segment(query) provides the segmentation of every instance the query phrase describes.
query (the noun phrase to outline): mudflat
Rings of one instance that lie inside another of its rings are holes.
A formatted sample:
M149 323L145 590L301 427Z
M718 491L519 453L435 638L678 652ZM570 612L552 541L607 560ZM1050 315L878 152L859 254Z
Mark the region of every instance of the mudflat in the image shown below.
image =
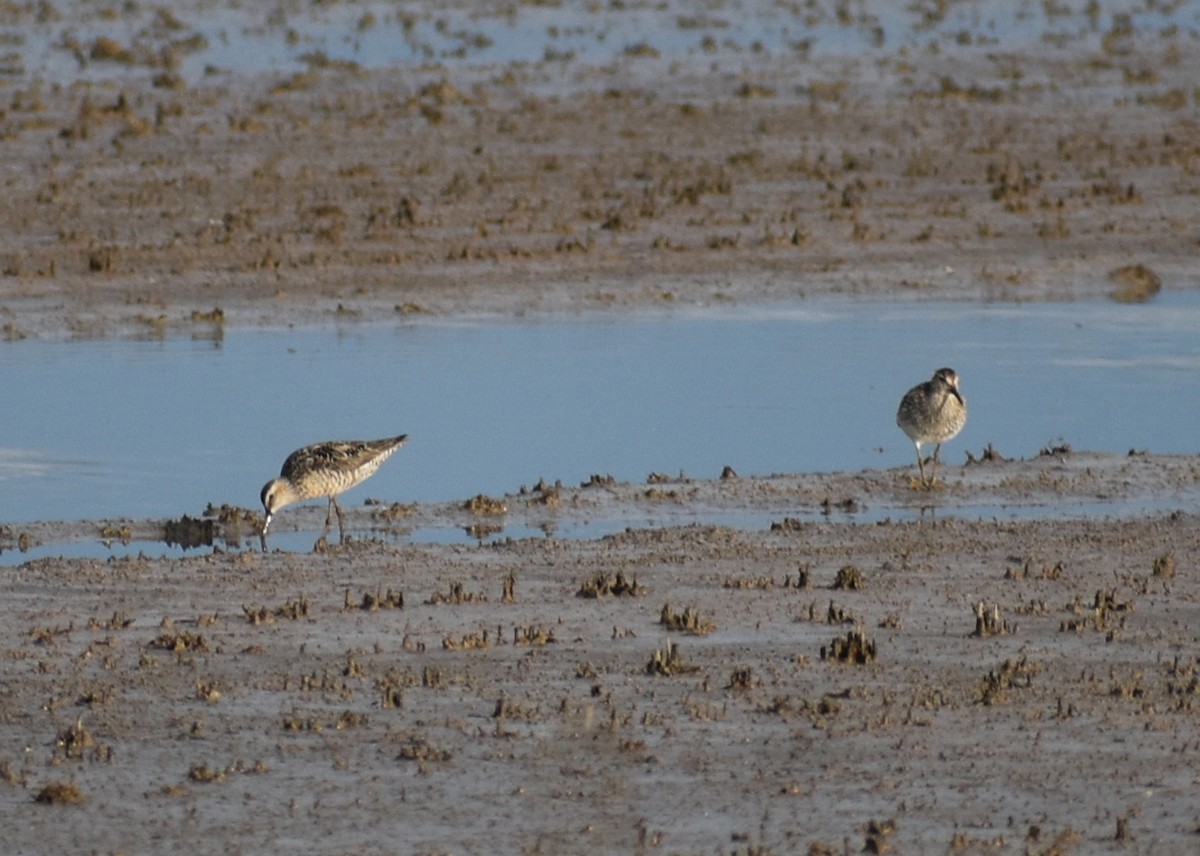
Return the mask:
M755 512L771 524L633 529L593 539L481 537L476 544L441 545L362 537L312 555L223 547L187 559L37 560L7 569L0 629L0 785L6 852L587 853L1193 853L1197 845L1198 545L1197 458L1053 449L1027 460L943 464L940 489L915 490L910 470L552 487L503 498L505 518L544 523L659 503ZM1063 12L1047 20L1045 38L1015 48L972 29L935 35L850 56L730 45L721 35L734 4L676 22L702 47L682 58L655 48L653 32L593 64L548 49L538 62L425 62L377 68L310 51L301 70L183 74L180 58L213 48L194 36L204 16L240 7L186 2L164 10L13 11L0 118L6 157L0 314L6 338L189 335L195 327L341 323L427 315L484 317L816 298L1039 300L1110 296L1132 302L1196 285L1195 22L1139 30L1132 18ZM93 74L64 80L29 72L32 35L47 30ZM405 515L486 525L489 509L417 506ZM977 507L1044 506L1028 519L978 519ZM363 31L393 23L369 4L345 4ZM285 41L303 9L283 6L264 25ZM414 5L412 31L467 12ZM862 507L927 511L865 520ZM113 19L132 22L124 39L101 35ZM585 14L616 24L625 10L616 5Z
M202 850L332 852L891 852L1186 853L1196 839L1195 773L1200 523L1194 510L1200 463L1189 457L1057 452L1032 459L943 467L941 488L915 491L909 470L542 488L499 500L515 520L569 520L653 504L693 505L769 515L762 527L686 526L624 531L591 540L493 538L469 547L366 538L312 554L221 549L187 559L35 560L8 570L0 635L4 715L1 760L10 852ZM1180 508L1123 516L970 521L952 516L973 504L1069 505L1101 497ZM923 516L856 522L867 508L926 506ZM356 507L347 512L355 530L383 525ZM419 511L495 520L493 514L448 508Z
M412 33L486 29L494 41L509 33L506 7L414 5L410 18L381 17L371 4L339 4L366 34L383 28L430 60L376 68L303 47L305 12L284 6L262 21L233 4L194 2L164 10L80 11L77 19L14 11L2 119L7 171L0 209L7 235L0 257L0 311L7 335L183 334L196 324L287 324L423 313L503 315L656 305L842 297L1014 300L1153 294L1157 288L1195 288L1195 20L1153 11L1148 20L1058 10L1038 37L1007 45L982 24L947 33L916 12L878 48L851 55L824 53L800 39L786 52L728 43L735 9L671 18L660 38L699 46L694 50L658 50L649 31L639 42L611 47L604 62L583 62L554 49L562 31L547 25L543 59L495 64L443 59ZM300 42L301 69L243 73L220 64L183 74L245 28L267 44ZM601 36L636 12L566 7L559 14ZM64 82L35 75L35 35L70 59ZM836 26L841 16L816 8L762 26ZM851 33L875 26L866 10L841 25Z

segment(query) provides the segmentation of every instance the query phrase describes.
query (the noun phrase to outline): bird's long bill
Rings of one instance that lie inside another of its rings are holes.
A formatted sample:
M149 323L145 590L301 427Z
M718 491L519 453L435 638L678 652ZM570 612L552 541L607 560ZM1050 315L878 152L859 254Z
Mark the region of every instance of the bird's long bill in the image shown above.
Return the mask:
M270 512L265 517L264 523L260 534L264 537L266 536L269 526L273 516Z
M957 388L953 387L950 387L950 393L962 404L964 403L961 395Z

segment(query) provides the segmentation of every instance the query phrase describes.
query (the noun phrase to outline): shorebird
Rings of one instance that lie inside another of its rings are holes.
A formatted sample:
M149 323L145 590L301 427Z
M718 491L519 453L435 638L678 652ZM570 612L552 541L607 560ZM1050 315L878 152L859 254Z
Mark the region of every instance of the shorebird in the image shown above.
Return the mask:
M279 477L268 482L262 487L261 498L266 514L261 536L262 549L266 551L266 534L274 513L288 504L320 497L328 497L329 505L324 528L314 547L315 551L324 549L333 514L336 509L341 543L345 543L344 516L336 496L370 477L407 440L407 434L369 441L327 441L306 446L292 452L283 463Z
M931 379L910 389L901 400L897 415L897 424L915 444L920 474L920 486L927 489L932 488L936 481L936 469L941 444L955 437L964 426L967 418L967 406L958 389L958 375L952 368L941 368L936 371ZM921 450L922 444L936 443L932 461L932 474L926 478Z

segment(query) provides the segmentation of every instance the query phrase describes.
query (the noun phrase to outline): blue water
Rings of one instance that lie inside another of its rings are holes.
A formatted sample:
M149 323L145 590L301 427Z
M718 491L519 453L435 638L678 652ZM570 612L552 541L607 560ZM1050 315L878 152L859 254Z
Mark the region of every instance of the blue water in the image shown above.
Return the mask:
M1009 305L812 303L769 309L682 310L647 316L566 318L487 325L425 321L331 329L228 332L221 341L18 341L0 344L0 366L8 390L0 449L0 522L198 515L209 502L257 507L259 490L293 448L321 439L378 437L407 431L411 441L347 501L430 502L510 492L541 478L575 484L596 473L642 482L651 471L713 478L728 464L744 475L904 466L912 463L912 447L893 421L902 391L946 364L958 370L971 413L967 428L944 452L952 462L991 443L1007 457L1032 456L1049 443L1065 442L1080 450L1191 453L1200 450L1196 421L1200 387L1200 295L1171 293L1146 306L1099 303Z
M481 65L516 62L532 66L545 60L558 67L646 62L628 48L648 45L668 64L693 59L739 63L759 53L802 58L804 54L843 56L925 49L936 44L941 52L1021 50L1068 42L1095 50L1120 14L1140 37L1193 39L1200 30L1200 12L1193 3L1151 3L1134 6L1114 0L1097 2L1094 18L1079 4L961 0L952 4L905 4L876 0L847 4L784 4L751 2L598 4L567 0L552 4L468 4L458 9L429 4L358 3L248 4L197 9L185 5L171 9L181 28L164 31L152 7L112 15L69 4L46 22L16 19L6 34L13 40L26 72L60 81L155 74L157 69L116 63L80 62L70 45L89 45L100 35L126 46L147 44L147 32L178 42L197 34L204 38L204 50L180 53L182 75L194 83L205 79L211 69L237 73L293 72L307 67L305 57L315 55L372 68L402 65Z

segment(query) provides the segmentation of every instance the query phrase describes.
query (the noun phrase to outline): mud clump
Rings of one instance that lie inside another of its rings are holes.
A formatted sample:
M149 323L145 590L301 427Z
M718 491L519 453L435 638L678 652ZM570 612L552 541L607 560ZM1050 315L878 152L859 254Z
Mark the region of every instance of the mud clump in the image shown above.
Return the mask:
M150 647L162 649L176 653L191 652L208 652L208 645L204 637L200 634L184 631L176 633L168 632L161 634L149 643Z
M404 609L404 596L402 592L393 590L389 588L385 591L381 588L374 593L364 592L357 604L351 598L349 588L345 593L343 609L347 611L358 609L365 611L377 611L385 609Z
M1071 445L1063 441L1058 441L1049 443L1040 449L1038 453L1040 457L1064 457L1070 455L1073 451Z
M582 482L580 486L584 488L613 487L617 483L615 477L610 474L592 474L586 481Z
M1176 572L1176 563L1174 555L1168 553L1160 556L1155 559L1153 564L1152 571L1154 577L1170 580L1175 578Z
M189 768L187 776L189 780L201 783L210 783L223 781L226 777L223 771L209 767L207 764L197 764Z
M997 668L989 671L982 681L976 695L975 703L988 706L1001 704L1008 700L1008 691L1012 689L1027 688L1031 686L1033 678L1042 669L1039 665L1030 662L1023 656L1018 659L1007 659Z
M1121 266L1109 272L1109 279L1118 286L1111 294L1111 298L1118 303L1145 303L1161 292L1162 282L1158 274L1141 264Z
M178 521L167 521L165 536L169 544L174 536L178 544L185 548L192 546L211 546L218 536L226 543L237 547L244 539L261 535L263 518L255 511L228 504L214 505L210 502L203 513L204 521L194 521L186 515ZM211 525L196 527L200 522Z
M853 613L838 605L831 600L828 607L826 615L826 623L831 625L842 624L858 624L859 620ZM814 612L810 610L810 616Z
M48 805L68 805L79 804L85 801L85 797L77 785L71 782L50 782L40 789L34 798L35 802Z
M863 847L861 852L869 854L887 854L893 852L893 846L888 840L896 831L896 820L889 819L887 820L871 820L867 824Z
M88 625L88 629L93 630L115 631L127 629L133 625L134 619L122 612L118 611L113 613L112 617L106 620L97 619L95 618L89 619Z
M126 525L105 524L100 530L100 539L107 542L118 541L124 545L128 545L133 539L133 534L131 528Z
M372 518L390 522L410 517L415 513L418 507L417 503L406 504L398 502L385 505L376 500L367 500L364 504L377 506L372 513Z
M845 638L839 637L834 639L829 646L822 646L820 650L820 658L824 661L833 661L858 665L863 665L873 662L877 656L877 650L875 642L870 640L861 629L855 629L848 632Z
M473 515L482 516L502 516L507 514L508 510L507 505L503 500L490 497L483 494L478 494L466 502L463 507Z
M531 498L527 500L527 506L534 507L557 508L561 505L561 484L548 485L542 478L533 488ZM521 493L526 492L523 487Z
M443 650L479 650L491 647L490 634L485 630L467 634L457 638L450 636L444 637L442 641Z
M966 450L966 461L967 465L975 465L985 463L1003 463L1009 459L1004 456L989 442L977 458L970 450Z
M763 576L759 577L733 578L727 578L722 582L722 587L726 589L757 590L768 590L775 587L775 583L774 579L768 576Z
M865 584L862 572L859 568L853 565L846 565L838 570L831 588L835 590L859 590L863 589Z
M639 597L646 594L646 588L638 584L636 577L627 578L623 572L619 571L614 574L601 573L584 582L576 594L579 598L598 598L606 596L625 597Z
M467 592L463 583L459 581L452 581L448 593L435 592L425 603L429 605L443 605L448 604L453 605L471 603L478 603L487 602L487 595L480 593L473 593Z
M1133 602L1119 600L1115 590L1102 590L1096 592L1092 604L1088 607L1076 602L1067 607L1078 617L1066 619L1060 624L1060 632L1078 633L1088 630L1104 633L1107 641L1112 641L1118 632L1124 628L1126 614L1132 612L1135 606Z
M28 532L22 531L14 535L13 530L8 527L4 526L0 528L0 552L13 549L14 547L22 553L27 552L36 543L34 539Z
M239 760L226 767L211 767L206 763L193 764L188 771L187 778L191 781L204 784L223 782L235 775L255 775L269 773L269 767L264 761L258 760L249 765Z
M992 199L1003 204L1006 210L1016 213L1026 212L1029 208L1029 198L1036 190L1040 182L1040 176L1031 173L1015 160L1008 159L1002 167L994 163L987 166L987 182L992 185Z
M557 642L554 630L539 626L515 626L513 630L513 645L518 647L522 646L537 647Z
M402 745L396 756L396 760L413 761L423 764L431 762L442 763L450 761L453 757L451 751L434 748L424 737L413 736Z
M692 666L684 661L677 645L668 639L663 648L656 649L645 668L646 674L660 676L672 676L697 672L699 667Z
M60 752L63 759L78 760L83 759L88 750L96 750L97 745L92 735L83 725L82 717L76 723L60 732L56 738L56 752Z
M682 632L688 635L706 635L716 630L716 623L710 619L701 619L698 611L693 607L685 608L682 613L672 612L669 603L665 603L660 614L660 624L674 631Z
M1002 620L999 605L994 603L990 608L981 600L973 608L973 613L975 617L975 627L970 635L974 637L983 637L999 635L1008 635L1016 632L1016 626L1010 627L1007 621Z
M757 685L752 667L744 667L733 670L725 689L742 692L749 690Z
M242 605L243 612L250 624L257 625L274 623L278 619L290 620L294 621L309 615L309 603L306 597L301 596L294 600L288 601L277 607L271 608L264 606L257 607Z

